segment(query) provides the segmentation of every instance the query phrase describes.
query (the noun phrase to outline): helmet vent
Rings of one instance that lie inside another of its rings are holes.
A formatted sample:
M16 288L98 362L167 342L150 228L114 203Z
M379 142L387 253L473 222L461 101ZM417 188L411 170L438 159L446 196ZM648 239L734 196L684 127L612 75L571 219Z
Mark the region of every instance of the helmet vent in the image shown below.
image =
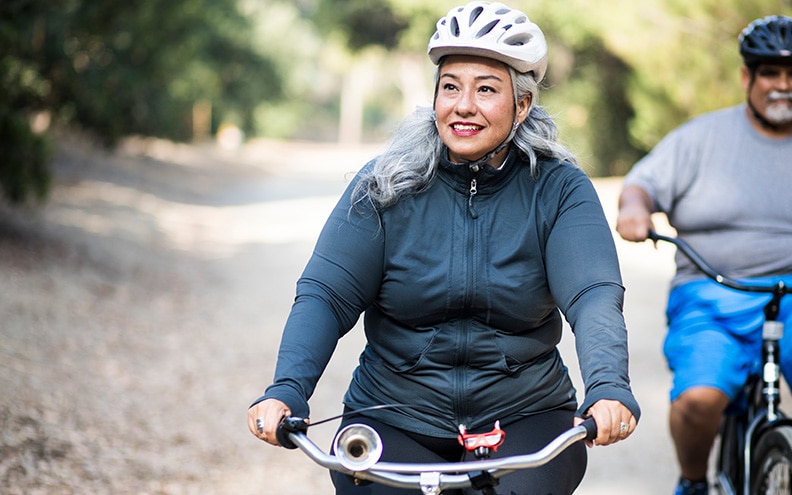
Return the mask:
M460 33L460 30L458 22L455 16L451 19L451 24L449 28L451 34L456 37L459 37Z
M478 18L483 11L483 7L478 7L472 10L471 10L469 22L468 26L472 26Z
M478 38L485 36L490 33L493 29L499 22L499 20L494 20L489 23L480 29L477 33L475 37Z
M532 36L525 34L518 34L513 36L509 37L504 40L504 43L511 46L521 46L530 43Z

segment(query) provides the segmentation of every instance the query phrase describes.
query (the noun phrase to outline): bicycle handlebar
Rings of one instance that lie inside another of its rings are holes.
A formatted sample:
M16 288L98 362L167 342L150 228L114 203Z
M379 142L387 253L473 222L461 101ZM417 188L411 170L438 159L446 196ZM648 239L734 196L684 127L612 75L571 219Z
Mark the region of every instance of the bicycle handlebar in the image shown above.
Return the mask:
M701 271L710 278L722 285L737 290L745 292L766 293L782 295L792 293L792 287L788 287L782 282L770 285L757 285L740 282L720 274L703 259L693 248L680 238L662 235L650 230L648 234L648 238L655 242L660 241L664 241L674 245Z
M596 439L597 433L596 423L593 418L588 418L581 424L563 432L537 452L500 458L471 461L440 463L411 463L377 462L365 469L352 470L344 466L338 456L325 453L307 436L308 423L306 419L290 417L283 420L277 430L277 438L281 445L290 449L298 448L320 466L352 476L358 480L376 482L399 488L419 489L426 493L440 493L444 490L468 488L472 486L474 476L484 474L495 479L518 470L537 467L546 464L571 445L579 441Z

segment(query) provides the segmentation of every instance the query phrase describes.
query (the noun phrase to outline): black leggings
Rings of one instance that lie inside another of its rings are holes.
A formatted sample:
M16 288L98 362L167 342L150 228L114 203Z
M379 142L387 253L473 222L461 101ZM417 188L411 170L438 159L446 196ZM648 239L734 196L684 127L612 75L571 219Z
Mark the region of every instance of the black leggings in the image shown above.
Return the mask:
M557 457L541 467L517 471L501 477L495 491L500 495L570 495L581 482L586 469L587 460L586 447L579 442L568 448ZM464 450L455 439L445 439L414 434L397 429L365 417L355 416L344 420L339 428L351 423L365 423L376 429L380 434L384 448L382 456L382 461L421 463L462 461ZM565 410L556 410L534 415L503 426L507 440L492 454L492 458L531 453L540 449L559 434L572 427L574 412ZM376 483L358 486L353 483L351 477L332 471L331 476L337 495L397 495L420 494L420 490L399 489ZM461 491L455 490L445 491L443 495L473 495L482 493L471 489Z

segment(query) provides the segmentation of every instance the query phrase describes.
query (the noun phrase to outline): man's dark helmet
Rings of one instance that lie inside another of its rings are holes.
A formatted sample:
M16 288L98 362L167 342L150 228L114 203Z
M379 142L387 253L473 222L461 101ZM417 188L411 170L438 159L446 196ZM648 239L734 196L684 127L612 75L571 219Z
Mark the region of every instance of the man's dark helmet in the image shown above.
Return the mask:
M792 62L792 18L785 16L768 16L754 21L745 28L739 36L740 52L747 67L754 68L761 63L776 63L781 62L785 63Z

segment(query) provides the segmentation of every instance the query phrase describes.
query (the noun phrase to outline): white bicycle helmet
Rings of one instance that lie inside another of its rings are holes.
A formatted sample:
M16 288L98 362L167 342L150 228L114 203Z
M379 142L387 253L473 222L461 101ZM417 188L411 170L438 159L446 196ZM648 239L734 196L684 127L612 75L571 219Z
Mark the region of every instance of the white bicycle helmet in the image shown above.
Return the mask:
M473 1L464 6L455 8L437 22L435 34L431 38L428 45L428 54L433 64L438 64L441 58L447 55L475 55L494 59L505 63L521 73L533 72L537 82L543 80L547 67L547 45L543 33L537 25L531 22L525 14L501 3L478 1Z

